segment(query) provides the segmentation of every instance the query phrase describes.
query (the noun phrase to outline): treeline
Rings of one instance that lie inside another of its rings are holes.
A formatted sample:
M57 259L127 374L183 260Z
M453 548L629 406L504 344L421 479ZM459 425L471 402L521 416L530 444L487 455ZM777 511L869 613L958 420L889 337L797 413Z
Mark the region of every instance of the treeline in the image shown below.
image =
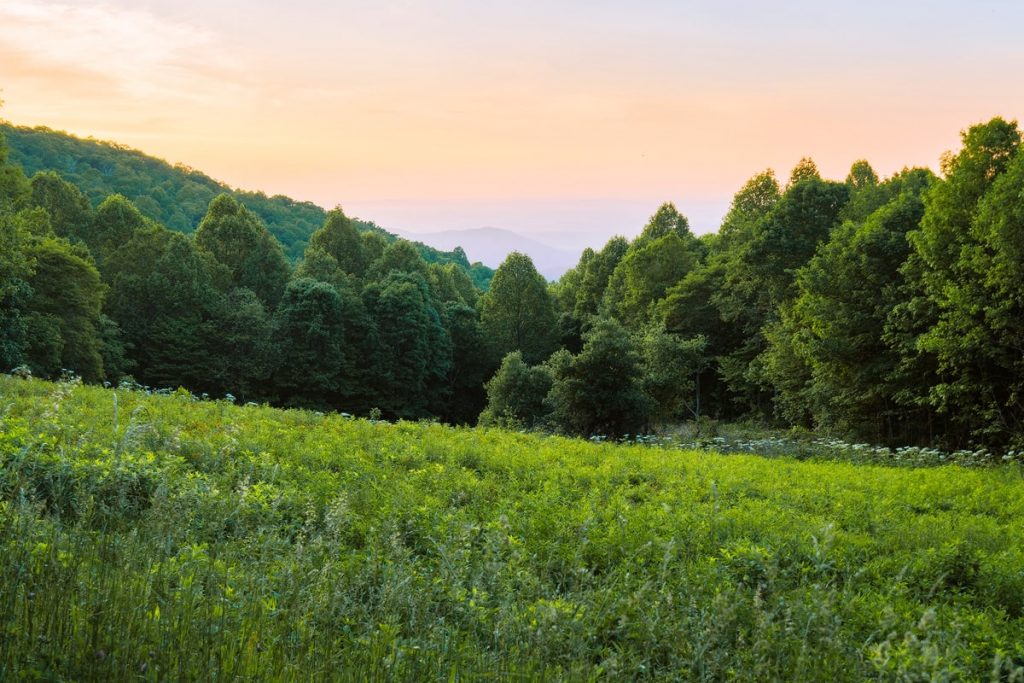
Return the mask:
M662 205L636 239L613 238L600 251L585 250L578 265L550 286L522 253L510 255L483 293L460 264L428 263L417 247L359 227L339 210L327 213L294 268L260 218L229 194L212 199L192 237L168 231L120 195L109 196L96 209L77 187L51 172L28 178L4 157L0 165L0 366L26 365L36 374L53 377L66 367L95 382L130 375L143 384L290 405L401 417L540 428L587 436L632 434L681 420L746 419L812 428L860 440L895 445L1024 447L1024 157L1018 125L998 118L964 132L962 150L943 159L941 178L926 169L907 169L881 180L866 161L856 162L843 182L823 179L810 159L801 160L783 186L770 170L756 175L738 192L718 234L695 237L672 204Z
M536 319L543 322L504 361L490 384L483 422L542 426L585 435L634 433L657 423L699 418L750 419L809 427L879 443L1024 447L1024 156L1018 124L998 118L963 133L963 149L942 159L942 178L925 169L906 169L883 181L864 160L856 162L843 182L822 179L811 159L802 160L782 187L770 170L753 177L737 194L718 234L695 237L673 205L663 205L635 241L615 237L600 251L586 250L577 266L556 283ZM508 262L496 272L492 292L503 280ZM543 329L558 329L558 340L539 334Z
M497 363L483 337L475 307L480 292L459 264L426 263L417 247L403 240L389 241L377 231L363 232L339 209L326 213L324 223L311 235L301 263L294 268L260 218L227 193L214 197L193 236L171 231L143 215L129 199L113 194L95 208L78 188L52 172L39 172L28 179L0 144L0 369L23 366L39 377L57 377L67 368L89 382L118 382L128 377L148 387L185 387L197 393L292 405L407 418L436 417L454 422L474 422L483 404L483 384Z
M312 234L324 224L327 212L311 202L299 202L284 196L236 190L194 169L174 165L124 146L77 137L45 128L29 128L0 123L0 134L7 137L11 160L29 176L42 172L53 171L78 188L95 208L110 195L119 194L129 199L142 215L172 230L188 234L194 232L205 215L210 202L220 194L228 194L258 216L281 243L286 256L293 262L300 260ZM419 243L414 243L427 263L454 263L466 269L477 286L485 289L493 272L483 264L470 262L460 247L447 253ZM352 219L359 232L376 232L390 242L397 238L372 222Z

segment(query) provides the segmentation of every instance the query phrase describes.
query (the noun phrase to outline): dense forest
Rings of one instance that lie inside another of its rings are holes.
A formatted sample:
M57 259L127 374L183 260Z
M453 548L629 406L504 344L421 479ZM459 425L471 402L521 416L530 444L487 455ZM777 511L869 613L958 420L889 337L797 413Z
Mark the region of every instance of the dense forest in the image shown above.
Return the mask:
M526 256L511 253L483 292L462 263L427 262L423 250L361 227L336 208L304 239L284 229L303 257L294 265L268 225L287 224L249 204L255 197L200 183L201 173L158 167L206 188L181 207L174 193L129 172L129 197L107 193L103 169L91 163L77 174L66 150L46 164L0 152L0 365L51 377L68 368L89 381L134 381L250 400L369 414L534 428L587 436L632 434L683 420L755 420L809 428L885 444L979 445L1008 450L1024 446L1024 150L1017 124L997 118L964 131L962 149L943 158L940 176L918 167L881 179L866 161L856 161L843 181L823 179L810 158L801 161L782 185L770 170L756 175L737 193L718 233L697 238L672 204L660 207L636 239L614 238L600 250L585 250L578 265L554 284L546 283ZM262 197L263 202L287 208L285 199ZM168 214L178 233L159 224Z
M77 137L45 128L29 128L0 123L0 134L6 135L11 160L29 176L40 172L53 171L78 188L95 208L111 194L119 194L131 200L142 215L178 232L191 233L197 228L212 200L220 194L229 194L263 221L269 231L280 241L285 254L293 262L301 259L310 237L326 220L326 210L310 202L298 202L285 196L235 190L197 170L182 166L176 166L121 145ZM455 263L466 269L478 287L485 288L493 272L483 264L470 262L461 248L447 253L420 243L415 243L427 263ZM390 243L398 238L372 222L353 218L353 223L360 232L377 232Z

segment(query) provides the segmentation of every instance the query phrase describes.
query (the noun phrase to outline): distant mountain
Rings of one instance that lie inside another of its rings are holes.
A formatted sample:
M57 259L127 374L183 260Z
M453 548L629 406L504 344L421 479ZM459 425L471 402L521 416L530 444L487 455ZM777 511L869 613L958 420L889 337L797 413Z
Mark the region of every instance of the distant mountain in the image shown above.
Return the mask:
M519 251L530 256L539 272L549 280L557 280L566 271L575 266L579 259L579 254L552 246L533 238L509 230L491 227L484 227L477 229L453 230L425 233L414 233L398 231L399 235L407 239L420 241L440 250L452 250L460 246L471 260L477 260L492 268L497 268L510 252Z
M118 193L130 199L144 215L178 232L192 233L205 214L209 202L218 194L229 193L259 216L282 244L287 255L294 261L300 259L310 235L323 224L327 211L314 203L297 201L285 196L238 190L187 166L175 165L119 144L78 137L43 127L31 128L0 122L0 132L6 137L11 160L21 166L28 177L39 171L54 171L81 189L95 206L111 194ZM455 263L463 267L479 287L485 290L494 271L481 264L471 264L462 252L453 248L443 251L419 243L420 252L428 262ZM359 230L378 232L391 242L398 237L370 221L353 219Z

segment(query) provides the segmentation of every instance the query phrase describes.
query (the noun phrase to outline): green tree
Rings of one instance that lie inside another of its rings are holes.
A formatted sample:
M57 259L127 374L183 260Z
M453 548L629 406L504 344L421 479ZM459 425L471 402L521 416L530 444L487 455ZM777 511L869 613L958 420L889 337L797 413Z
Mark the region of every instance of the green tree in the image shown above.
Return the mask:
M710 360L707 356L707 339L700 335L687 339L667 332L663 325L655 323L648 326L639 337L643 390L653 400L652 417L663 422L668 422L682 418L699 420L702 415L700 375L708 368Z
M157 226L150 226L135 232L130 239L110 255L104 265L104 276L110 288L107 298L106 313L121 329L139 380L145 384L161 387L184 386L196 391L217 390L211 380L219 360L211 350L212 335L209 324L220 295L214 287L210 271L211 265L186 237Z
M309 240L309 247L321 249L335 259L342 271L359 279L363 278L369 263L364 243L353 221L345 215L340 206L328 212L322 227L312 234Z
M638 241L632 245L613 273L605 292L604 309L631 329L638 329L651 319L657 302L664 297L668 289L679 282L699 264L699 256L692 236L682 237L674 231L657 238Z
M34 265L34 271L28 281L32 293L26 305L27 324L31 332L26 357L35 374L50 377L58 376L62 369L73 370L85 380L95 382L104 378L102 356L103 342L100 317L105 288L87 250L83 247L74 247L66 241L53 236L34 239L28 247L28 253Z
M458 301L445 302L442 312L452 343L452 364L446 380L447 386L445 393L447 399L443 414L445 421L455 424L470 424L475 422L486 402L485 381L494 374L498 363L487 343L476 309Z
M620 235L610 239L600 251L581 261L578 267L581 269L578 291L572 312L577 320L584 324L591 316L598 315L612 274L629 249L629 242Z
M983 307L984 296L979 292L969 293L978 281L967 272L975 242L971 227L981 199L1009 164L1020 144L1021 137L1015 123L996 118L985 124L974 126L962 134L963 146L959 153L945 155L942 163L944 176L925 196L925 212L920 229L908 235L913 250L901 269L906 284L903 300L893 311L886 332L889 342L900 351L902 372L919 380L900 397L902 402L937 409L941 421L929 425L930 440L944 442L948 447L966 443L971 432L979 428L982 421L975 409L986 402L975 403L981 383L959 372L950 353L959 343L955 339L960 322L955 299L967 300L976 295L975 301Z
M674 204L668 202L661 205L651 217L637 239L640 243L660 239L673 234L684 240L692 239L692 235L687 218L679 213Z
M418 249L410 242L403 240L397 240L386 247L380 258L373 263L369 271L369 280L382 280L392 273L419 274L425 281L430 282L430 271L428 265L421 255Z
M91 226L82 236L96 260L102 273L105 269L105 263L108 256L132 239L134 234L150 225L147 220L129 200L120 195L111 195L104 200L94 213Z
M273 319L273 337L279 360L274 370L273 384L283 404L324 408L339 407L337 390L346 366L344 299L333 285L307 278L297 278L288 283Z
M437 414L442 410L445 399L446 381L452 366L452 352L451 339L432 301L427 283L420 274L392 271L383 281L372 283L364 290L363 297L367 311L374 322L377 333L377 363L373 379L377 390L378 407L388 416L402 418L417 418Z
M27 342L24 315L24 308L32 293L29 282L34 272L35 263L27 248L29 234L22 224L8 213L0 209L0 370L7 370L23 363Z
M561 352L566 358L552 358L553 383L545 402L550 411L553 423L563 432L588 437L595 435L614 437L640 432L648 423L652 400L643 392L640 356L627 331L615 319L601 318L584 335L583 349L577 356L569 356L566 351Z
M479 417L479 426L498 426L513 429L534 428L545 424L547 412L544 403L553 383L549 368L545 365L530 367L524 360L521 351L513 351L506 355L496 373L486 384L487 405Z
M0 132L0 212L7 212L12 213L23 208L29 199L30 193L29 184L21 167L9 162L9 152L5 136Z
M211 312L210 320L203 326L210 331L210 353L219 360L212 366L212 374L207 378L212 391L219 395L229 393L245 400L264 398L270 394L269 387L274 360L278 353L272 339L272 320L260 298L251 290L244 288L236 288L223 298L217 298Z
M336 259L323 249L316 247L307 247L304 252L303 259L297 267L294 273L294 279L308 278L336 286L353 281L353 277L343 272Z
M803 181L812 180L821 180L820 174L814 161L809 157L802 157L792 171L787 186L787 190Z
M896 401L910 379L901 375L899 353L886 340L885 331L894 308L902 302L904 294L900 269L911 251L906 234L918 228L924 211L921 194L932 174L919 169L901 174L886 182L905 188L904 192L871 215L865 223L846 222L797 275L798 296L767 332L769 348L764 357L765 371L775 389L777 410L793 423L812 419L820 426L890 443L909 436L922 415ZM912 180L907 176L922 176L925 180Z
M92 222L92 210L87 198L78 188L64 180L53 171L36 173L30 181L31 196L29 202L31 206L43 208L49 213L53 229L57 236L84 241Z
M971 128L963 136L963 148L955 155L947 155L943 163L944 178L928 195L920 230L910 235L914 250L904 270L918 288L918 296L927 301L917 321L916 353L935 357L939 373L925 399L951 419L956 428L949 436L951 443L961 443L972 437L990 443L1022 442L1021 410L1016 387L1019 375L1019 343L1014 340L1019 331L1015 323L1017 287L1012 280L1018 251L1015 242L1021 202L1021 135L1016 124L999 118ZM907 307L919 303L912 298Z
M756 359L765 349L764 329L778 320L778 311L795 297L795 272L812 257L821 242L827 240L848 197L849 190L845 184L824 181L810 176L791 185L777 203L751 229L746 239L736 243L726 260L724 281L715 301L723 320L732 327L740 342L738 346L718 358L720 374L733 393L754 410L766 414L770 408L770 395L765 386L766 381Z
M845 181L850 188L852 192L856 192L879 185L879 177L868 161L862 159L853 163Z
M265 305L272 309L279 301L290 273L289 265L278 242L257 216L227 194L221 194L212 201L195 234L196 245L210 253L217 262L226 266L230 274L232 287L242 287L253 291Z
M539 274L528 256L518 252L512 252L496 271L488 291L480 299L481 322L488 337L497 349L497 354L503 356L514 350L522 351L525 362L539 362L548 357L556 348L557 318L553 301L543 277Z

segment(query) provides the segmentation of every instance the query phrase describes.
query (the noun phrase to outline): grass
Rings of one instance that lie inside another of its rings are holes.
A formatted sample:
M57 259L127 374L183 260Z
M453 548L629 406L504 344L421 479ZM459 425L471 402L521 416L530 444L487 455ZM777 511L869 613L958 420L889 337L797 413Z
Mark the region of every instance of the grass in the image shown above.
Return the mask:
M0 377L0 680L773 680L1024 680L1024 480L1017 466L909 468L628 446L420 423L391 424L199 400L183 393L166 396Z

